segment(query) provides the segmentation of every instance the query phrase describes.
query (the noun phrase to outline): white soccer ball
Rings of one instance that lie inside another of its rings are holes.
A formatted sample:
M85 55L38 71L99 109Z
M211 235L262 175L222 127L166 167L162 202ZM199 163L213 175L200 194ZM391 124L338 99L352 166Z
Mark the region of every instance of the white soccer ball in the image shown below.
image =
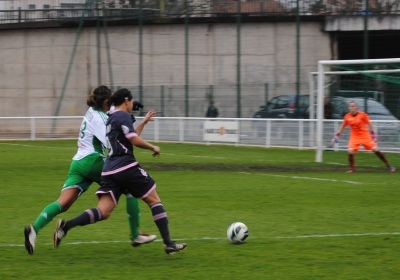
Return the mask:
M243 243L248 238L249 234L248 228L244 223L240 222L234 222L228 227L227 234L227 238L233 243Z

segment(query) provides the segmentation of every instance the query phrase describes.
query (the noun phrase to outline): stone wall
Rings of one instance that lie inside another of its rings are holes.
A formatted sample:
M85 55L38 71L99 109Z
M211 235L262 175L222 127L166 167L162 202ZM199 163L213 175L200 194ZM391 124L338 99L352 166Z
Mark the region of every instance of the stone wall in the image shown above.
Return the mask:
M108 26L107 31L109 40L111 68L109 68L104 32L101 37L100 55L98 55L96 28L83 28L76 50L64 96L60 97L70 64L71 57L77 32L76 28L58 28L14 30L0 30L0 117L9 116L51 116L56 114L58 103L62 100L58 115L65 116L82 115L87 108L86 103L86 94L100 83L110 85L110 70L114 86L138 86L141 79L144 87L173 86L185 85L185 65L189 66L188 70L190 86L229 85L234 89L237 82L237 49L237 25L231 23L219 24L190 24L188 34L189 55L186 61L185 50L185 26L176 24L154 25L144 25L142 47L140 48L138 26ZM296 74L296 22L266 22L264 23L242 23L240 37L240 65L241 83L258 85L271 84L269 97L282 93L295 92ZM317 62L321 60L336 59L331 51L331 44L329 34L322 31L321 23L304 22L301 26L300 56L302 88L307 88L309 71L317 71ZM250 117L250 112L254 111L265 102L263 93L248 99L246 106L251 106L242 117ZM152 94L159 96L159 90L145 90L147 99L152 98ZM230 97L236 98L236 91L224 93L220 102ZM235 108L226 108L226 117L234 117ZM206 107L207 100L202 97L199 106ZM98 71L98 56L101 60L101 72ZM142 62L142 76L140 76L140 58ZM198 113L190 116L204 116Z

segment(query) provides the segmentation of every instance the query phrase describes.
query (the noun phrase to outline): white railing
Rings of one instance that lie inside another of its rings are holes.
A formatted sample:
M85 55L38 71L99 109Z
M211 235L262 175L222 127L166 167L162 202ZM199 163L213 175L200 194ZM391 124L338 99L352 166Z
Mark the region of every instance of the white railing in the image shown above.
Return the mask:
M225 144L251 146L276 147L283 147L299 149L316 149L316 119L264 119L242 118L219 118L213 119L203 118L159 117L145 127L142 133L143 139L160 142L166 141L175 142L185 142L211 144ZM56 139L73 139L77 138L82 118L81 116L50 117L0 117L0 140L33 140ZM379 146L383 152L399 152L400 126L399 121L373 121L379 135ZM331 147L330 141L334 133L338 130L341 120L324 120L323 143L324 149L346 149L349 129L345 130L338 145ZM223 138L231 132L235 136L230 138ZM211 138L207 137L208 133L214 133ZM136 117L139 123L142 117ZM210 126L216 128L208 130Z

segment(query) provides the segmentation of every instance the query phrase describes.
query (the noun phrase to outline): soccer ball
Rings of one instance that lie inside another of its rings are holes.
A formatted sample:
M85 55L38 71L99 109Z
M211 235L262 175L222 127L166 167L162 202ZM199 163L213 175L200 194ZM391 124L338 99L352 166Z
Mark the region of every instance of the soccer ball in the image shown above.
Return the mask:
M234 222L228 227L227 232L227 237L231 242L236 244L239 243L243 243L248 238L249 234L248 228L244 223L240 222Z

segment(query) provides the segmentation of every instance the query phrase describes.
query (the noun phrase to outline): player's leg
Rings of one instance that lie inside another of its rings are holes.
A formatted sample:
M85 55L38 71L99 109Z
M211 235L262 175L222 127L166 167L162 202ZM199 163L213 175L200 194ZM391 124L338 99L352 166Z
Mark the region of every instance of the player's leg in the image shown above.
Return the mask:
M96 155L91 157L91 155L79 160L72 160L67 177L58 200L46 206L39 215L33 225L33 227L37 233L57 215L68 210L83 192L87 191L92 183L97 178L91 178L93 173L97 174L97 177L100 177L103 164L102 160L98 160L100 157Z
M92 182L100 183L101 179L101 173L104 163L103 157L96 153L87 156L82 159L75 162L75 166L76 174L85 179L81 179L84 183L80 183L81 189L83 192L87 190ZM76 217L71 225L74 227L78 225L84 225L102 220L108 218L115 206L121 194L118 192L117 196L111 197L110 191L112 190L108 189L104 192L109 194L104 196L110 197L111 202L108 204L107 198L102 198L103 195L99 194L99 200L97 208L89 209L80 215ZM57 222L56 230L53 235L53 243L56 248L59 245L62 239L66 234L69 228L65 220L62 219ZM89 221L87 224L87 215L89 215ZM114 202L113 197L117 199ZM105 204L101 204L103 200ZM100 212L102 208L104 212ZM67 226L65 230L63 226Z
M70 167L69 172L58 200L51 203L44 207L43 209L37 217L33 224L24 227L25 247L29 254L33 254L35 247L36 238L39 231L43 228L49 223L59 214L69 209L69 208L78 198L81 192L87 190L91 183L84 179L80 174L80 166L78 166L76 161L72 161Z
M132 247L137 247L143 244L149 243L155 240L157 236L155 235L151 235L141 232L140 231L140 216L141 216L139 204L139 200L134 197L130 194L126 194L126 208L128 220L130 231L130 238Z
M397 170L392 166L391 166L385 155L379 150L376 142L371 139L362 144L366 150L372 150L375 155L383 162L390 172L394 173Z
M139 233L140 221L140 211L139 204L138 200L131 195L132 194L127 194L126 197L126 209L128 220L130 231L130 240L133 240L132 241L137 237Z
M140 233L140 210L139 203L138 199L132 196L129 192L126 196L126 208L128 220L130 231L130 238L132 247L137 247L143 244L152 242L156 239L157 235L151 235L144 233ZM138 172L137 168L136 170L131 169L118 175L119 181L123 184L130 181L135 175L135 171ZM135 185L137 181L133 181L130 185Z
M385 155L379 150L377 148L373 148L375 149L372 149L373 153L383 162L390 172L394 173L397 170L392 166L391 166Z
M69 188L71 189L66 189L62 191L58 200L51 203L46 206L41 212L33 224L33 227L37 233L44 227L49 223L59 214L67 210L77 199L80 192L79 188Z
M53 202L49 204L45 207L43 209L38 216L33 224L25 226L24 230L25 242L25 248L29 254L33 254L35 248L35 244L37 236L40 230L53 220L53 218L64 211L63 206L59 201L63 201L68 202L72 204L77 198L80 190L74 189L69 189L62 192L58 200Z
M143 169L139 165L119 173L118 178L120 185L135 197L140 198L150 207L155 224L158 228L165 245L165 251L167 254L171 254L183 250L188 246L184 243L178 244L171 240L169 230L167 214L156 191L156 184L152 177Z
M114 175L114 178L119 182L122 187L135 197L142 199L151 209L153 216L154 221L156 224L160 232L163 239L166 244L171 243L168 226L168 221L166 213L162 204L161 203L157 193L155 190L156 184L152 177L143 169L139 165L134 167L133 167ZM108 178L104 177L102 183Z
M186 243L179 244L172 241L170 237L169 226L168 227L169 222L167 216L167 214L161 201L155 189L155 183L154 187L149 196L143 197L143 201L145 201L151 209L153 219L158 228L161 235L163 239L165 247L165 252L168 254L172 254L186 249L187 245Z
M348 155L349 171L348 169L347 173L354 173L356 169L355 168L355 155L358 151L359 146L358 145L353 139L350 139L348 146Z
M348 151L350 152L348 152L348 156L349 170L348 169L347 173L354 173L355 171L355 154L356 153Z
M72 219L68 220L60 219L57 223L56 229L53 236L53 241L54 247L58 247L62 240L67 234L69 230L77 226L83 226L95 223L106 219L109 217L116 206L121 193L117 193L109 191L103 192L99 190L96 194L98 195L99 199L97 207L85 210L84 212Z

